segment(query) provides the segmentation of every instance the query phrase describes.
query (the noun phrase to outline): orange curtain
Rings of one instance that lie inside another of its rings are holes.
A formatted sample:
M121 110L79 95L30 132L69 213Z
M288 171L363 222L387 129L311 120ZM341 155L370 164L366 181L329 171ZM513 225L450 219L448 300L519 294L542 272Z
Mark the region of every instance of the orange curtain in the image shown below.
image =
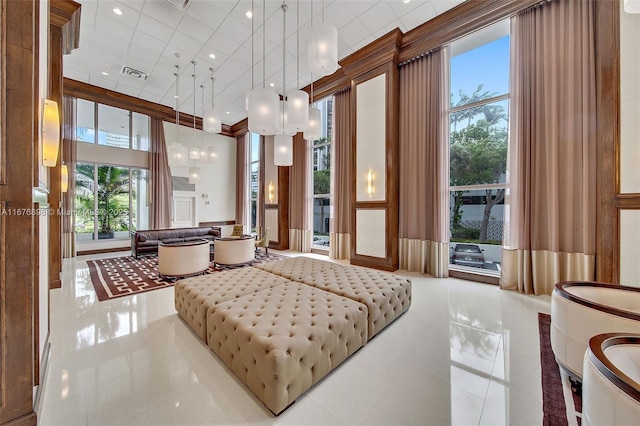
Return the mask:
M556 282L563 280L591 280L595 278L596 198L596 104L594 2L561 0L527 9L511 19L511 65L510 144L505 236L500 284L502 288L518 290L525 293L550 294Z
M350 259L351 207L351 196L352 160L352 147L351 98L351 91L347 90L334 95L334 134L332 146L333 152L332 158L333 164L332 183L333 187L332 208L332 222L330 232L330 257L334 259Z
M446 50L440 49L400 67L400 129L399 138L400 152L399 235L400 243L399 260L401 269L429 274L435 277L448 277L448 271L448 138L446 113L448 105L448 70Z

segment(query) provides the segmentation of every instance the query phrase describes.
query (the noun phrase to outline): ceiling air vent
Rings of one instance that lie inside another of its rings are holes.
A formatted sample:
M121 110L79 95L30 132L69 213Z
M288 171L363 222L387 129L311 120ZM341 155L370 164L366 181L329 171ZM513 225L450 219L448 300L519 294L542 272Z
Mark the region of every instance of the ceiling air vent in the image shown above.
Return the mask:
M176 8L180 10L185 10L189 4L190 0L163 0L167 3Z
M139 80L145 81L148 77L148 74L145 73L127 66L124 66L121 71L121 74L135 78Z

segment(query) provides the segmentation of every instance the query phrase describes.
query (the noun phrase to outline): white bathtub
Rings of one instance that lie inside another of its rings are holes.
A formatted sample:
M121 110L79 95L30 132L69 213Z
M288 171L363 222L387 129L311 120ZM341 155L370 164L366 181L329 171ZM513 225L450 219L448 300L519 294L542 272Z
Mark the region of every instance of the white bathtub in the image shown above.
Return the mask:
M590 338L599 334L615 332L621 332L640 333L640 288L592 282L562 282L557 284L552 294L551 307L551 341L553 352L559 364L568 370L569 374L578 380L582 380L583 370L583 360Z

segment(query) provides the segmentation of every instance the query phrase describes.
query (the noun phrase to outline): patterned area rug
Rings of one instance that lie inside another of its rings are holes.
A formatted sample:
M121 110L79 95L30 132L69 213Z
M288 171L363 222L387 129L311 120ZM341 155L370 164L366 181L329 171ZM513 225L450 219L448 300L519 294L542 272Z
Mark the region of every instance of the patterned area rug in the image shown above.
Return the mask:
M568 414L563 387L563 376L557 363L551 346L550 333L551 318L548 314L538 313L540 344L543 408L543 425L548 426L560 426L569 424L567 417ZM573 404L575 411L576 419L570 423L581 425L581 419L580 415L582 408L581 390L571 387L573 401L567 401Z
M158 259L156 255L151 255L135 258L131 256L94 260L87 260L90 272L90 277L99 301L103 301L115 298L132 295L157 289L173 286L175 279L165 279L159 276L158 269ZM253 264L282 259L286 257L278 254L270 253L267 258L263 250L259 250ZM214 269L211 265L204 273L209 274L246 266L228 266L216 265Z

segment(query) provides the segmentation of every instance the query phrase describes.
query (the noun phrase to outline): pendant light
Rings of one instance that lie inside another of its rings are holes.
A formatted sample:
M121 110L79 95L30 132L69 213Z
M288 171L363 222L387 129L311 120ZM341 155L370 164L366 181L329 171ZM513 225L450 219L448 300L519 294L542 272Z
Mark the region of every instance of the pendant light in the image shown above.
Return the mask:
M296 68L297 72L296 87L298 89L287 93L287 102L285 111L287 124L285 130L287 134L295 134L301 131L305 131L308 125L309 119L309 94L303 90L299 90L300 85L299 78L299 0L296 1L297 13L296 50Z
M266 7L266 1L263 0L263 59L262 63L263 69L263 87L251 90L248 95L248 127L251 132L258 133L262 135L275 135L278 124L279 96L273 91L266 88L265 67L266 37L265 33Z
M196 121L195 117L196 107L196 73L195 75L196 67L196 61L190 61L193 65L193 75L192 73L193 81L193 145L190 151L190 157L193 161L193 166L189 168L188 172L189 176L188 180L190 184L195 184L200 183L201 177L201 169L198 167L196 167L196 160L200 158L200 151L196 144Z
M211 104L211 108L203 111L203 130L207 132L214 133L221 133L221 115L219 110L215 108L215 91L214 84L215 80L214 75L214 68L208 68L211 72L212 91Z
M322 23L313 24L313 1L311 2L312 12L312 26L308 48L308 59L309 71L319 77L330 75L336 71L338 66L338 33L336 28L332 25L324 22L324 2L322 2Z
M287 105L288 101L284 98L284 94L286 91L286 72L285 68L286 46L286 13L288 8L284 0L281 9L282 7L283 15L283 88L283 99L280 103L280 119L281 121L280 132L274 136L274 165L279 166L289 166L293 164L292 141L292 136L287 133Z
M204 131L200 133L200 142L199 146L200 154L200 163L205 164L211 163L208 156L207 148L204 141L205 135ZM204 114L204 85L200 85L201 91L201 111L203 111L203 128L205 123Z
M176 78L176 96L175 94L176 102L176 142L173 142L169 148L169 158L175 167L187 167L187 162L188 154L186 146L180 144L180 136L179 113L179 84L180 66L175 64L176 72L174 75Z
M318 108L314 107L309 107L309 117L308 126L303 135L304 139L312 141L319 139L321 134L320 130L321 116L321 112ZM313 73L311 79L311 105L313 105Z

